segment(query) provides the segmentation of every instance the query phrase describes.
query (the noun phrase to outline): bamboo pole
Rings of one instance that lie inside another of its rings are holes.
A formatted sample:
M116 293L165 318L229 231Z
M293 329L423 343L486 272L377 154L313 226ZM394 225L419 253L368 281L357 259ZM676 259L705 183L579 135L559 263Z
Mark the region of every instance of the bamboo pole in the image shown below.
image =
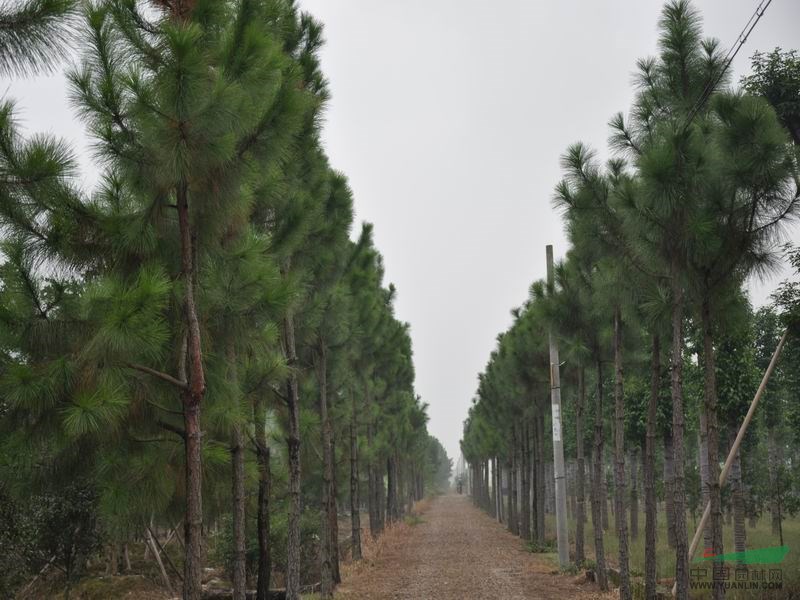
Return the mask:
M559 560L559 565L563 568L569 565L569 548L567 527L566 490L565 469L561 418L561 400L559 350L557 340L553 332L548 330L549 342L550 373L554 470L557 531L557 540ZM552 245L547 245L546 250L548 294L554 294L554 280L553 249Z
M788 329L783 334L767 368L746 415L738 431L735 441L731 447L725 463L719 477L719 483L720 487L724 486L738 450L769 380L786 341L788 334ZM710 500L706 505L703 514L692 539L688 553L689 561L693 557L699 544L700 538L710 516ZM672 589L672 596L676 594L676 583Z

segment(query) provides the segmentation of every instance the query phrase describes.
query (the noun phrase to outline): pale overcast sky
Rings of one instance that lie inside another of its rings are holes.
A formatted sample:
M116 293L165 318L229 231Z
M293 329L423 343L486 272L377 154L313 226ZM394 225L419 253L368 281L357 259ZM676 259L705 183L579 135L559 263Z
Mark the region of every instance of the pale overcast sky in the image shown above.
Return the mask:
M385 258L387 279L398 286L397 315L411 324L418 392L429 405L430 431L442 441L452 458L457 459L462 422L497 335L511 323L510 310L525 300L530 282L544 275L544 245L554 243L557 257L566 251L560 218L551 208L552 189L560 178L559 157L569 144L581 139L605 153L608 117L631 104L631 76L636 59L655 53L661 0L300 0L300 5L324 23L327 42L321 60L332 91L323 138L333 166L348 175L355 197L356 220L374 222L376 243ZM68 104L62 76L15 82L4 93L17 99L27 130L55 133L73 141L83 157L86 185L94 180L83 131ZM735 80L747 73L753 51L799 47L800 0L774 0L732 67ZM695 0L704 17L706 34L719 38L726 48L733 44L757 5L757 0ZM752 285L753 301L761 304L776 282ZM796 227L790 237L800 240Z

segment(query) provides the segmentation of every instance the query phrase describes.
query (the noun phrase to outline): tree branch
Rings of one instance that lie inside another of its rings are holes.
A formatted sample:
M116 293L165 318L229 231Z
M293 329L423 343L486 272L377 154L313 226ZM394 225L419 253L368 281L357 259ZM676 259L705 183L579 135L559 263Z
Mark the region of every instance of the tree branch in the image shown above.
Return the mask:
M172 384L182 390L188 390L188 384L184 381L182 381L166 373L141 365L133 363L126 363L126 366L133 369L150 375Z

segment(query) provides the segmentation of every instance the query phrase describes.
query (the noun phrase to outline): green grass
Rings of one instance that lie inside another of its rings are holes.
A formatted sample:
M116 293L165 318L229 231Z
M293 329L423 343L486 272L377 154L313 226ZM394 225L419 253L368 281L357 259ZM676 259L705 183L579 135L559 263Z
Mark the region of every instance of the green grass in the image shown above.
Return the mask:
M783 524L784 545L789 546L790 550L783 562L772 568L780 568L783 574L784 596L777 595L773 597L789 597L789 590L800 595L800 519L786 519ZM674 550L667 545L665 514L659 510L657 527L656 572L657 579L671 579L674 575L675 556ZM755 528L746 527L747 549L753 549L780 545L778 537L772 534L769 514L759 519ZM639 531L638 539L629 539L629 556L631 573L635 576L641 576L644 572L644 513L640 510ZM608 564L616 566L618 562L618 551L619 545L617 537L613 532L614 518L610 515L609 529L604 536L604 549ZM590 518L584 527L584 547L587 558L591 560L595 559L592 522ZM761 590L729 590L727 597L732 598L741 598L766 597ZM733 525L723 524L723 544L726 552L733 552ZM554 540L555 524L555 516L548 514L546 518L546 540ZM575 519L568 519L569 527L570 545L573 552L575 539ZM689 542L694 533L696 522L687 513L687 531ZM695 554L695 558L701 555L702 548ZM735 578L731 568L731 582ZM763 565L768 570L771 565Z

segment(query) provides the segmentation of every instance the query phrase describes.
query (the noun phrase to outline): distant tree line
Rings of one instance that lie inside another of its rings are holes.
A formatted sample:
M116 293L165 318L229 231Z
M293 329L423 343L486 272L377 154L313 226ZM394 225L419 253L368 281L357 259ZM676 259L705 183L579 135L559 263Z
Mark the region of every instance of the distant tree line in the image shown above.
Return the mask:
M774 294L772 304L754 312L743 290L746 282L785 261L798 273L798 249L780 245L781 236L800 208L800 157L797 125L800 112L800 59L793 50L754 55L753 72L736 87L729 82L719 41L702 37L700 16L687 0L676 0L666 3L659 22L658 55L637 61L632 109L610 119L609 160L602 164L593 150L578 142L561 157L565 177L556 187L554 204L562 213L571 248L557 267L554 290L536 281L524 306L513 311L513 325L500 335L479 383L464 429L461 449L469 465L473 499L523 538L544 545L546 493L553 476L545 471L552 454L548 331L557 335L563 361L561 381L566 404L562 421L568 458L573 464L570 485L575 563L585 564L586 514L591 511L595 575L601 589L609 588L604 538L608 525L608 494L612 494L620 598L633 598L628 540L639 535L639 494L644 491L645 533L644 597L657 598L657 578L674 577L678 599L689 596L687 511L697 516L710 501L710 518L702 547L722 555L723 514L733 515L736 552L746 549L746 519L754 523L764 510L770 511L776 540L782 542L782 517L798 510L800 480L796 462L788 458L800 447L798 397L800 288L789 280ZM720 469L767 366L788 326L788 341L743 446L733 464L728 491L719 488ZM675 553L675 573L656 573L656 517L660 501L666 514L668 543ZM724 587L715 585L714 598L725 596Z
M384 283L383 262L367 223L354 240L352 195L345 176L331 168L319 136L329 91L319 63L323 27L289 0L158 0L112 0L83 4L68 0L28 0L0 8L0 73L9 76L42 72L82 48L68 74L72 104L91 139L100 181L94 190L82 189L72 148L49 135L22 136L12 100L0 104L0 541L0 594L4 596L50 565L64 572L67 590L104 552L110 573L130 568L131 544L147 544L146 553L158 561L164 585L191 600L203 597L203 567L219 555L227 562L235 600L243 600L251 584L259 600L268 598L274 572L285 585L287 598L297 600L305 586L316 583L323 598L332 598L342 552L361 558L361 507L367 507L371 536L402 518L425 493L446 487L451 463L440 444L428 434L426 406L415 392L410 329L394 315L395 288ZM339 514L351 517L350 541L339 540ZM161 546L175 536L184 550L172 559Z

